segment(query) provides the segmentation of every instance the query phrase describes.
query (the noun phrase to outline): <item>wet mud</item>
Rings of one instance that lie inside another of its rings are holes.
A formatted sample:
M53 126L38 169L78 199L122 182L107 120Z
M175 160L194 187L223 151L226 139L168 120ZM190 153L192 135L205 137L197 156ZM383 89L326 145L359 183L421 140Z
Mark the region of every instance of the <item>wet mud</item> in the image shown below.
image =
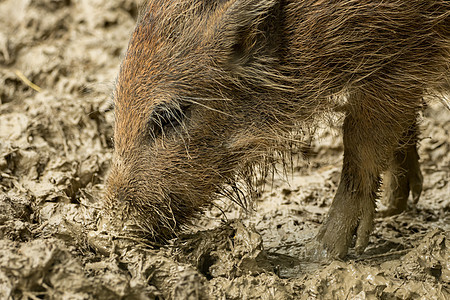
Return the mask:
M450 112L440 101L432 101L421 117L422 134L420 144L421 165L424 176L424 191L418 204L399 216L377 217L369 246L362 256L350 251L346 261L326 261L314 239L329 207L338 182L343 150L339 126L342 116L336 115L334 125L324 124L319 130L308 159L297 161L287 175L281 171L269 177L260 196L247 211L226 199L217 201L189 228L166 246L151 245L142 241L124 239L119 232L107 232L99 220L103 183L111 160L113 115L110 96L121 59L138 13L137 2L130 0L39 0L2 0L0 4L0 299L450 299ZM377 205L381 212L384 207L381 199Z

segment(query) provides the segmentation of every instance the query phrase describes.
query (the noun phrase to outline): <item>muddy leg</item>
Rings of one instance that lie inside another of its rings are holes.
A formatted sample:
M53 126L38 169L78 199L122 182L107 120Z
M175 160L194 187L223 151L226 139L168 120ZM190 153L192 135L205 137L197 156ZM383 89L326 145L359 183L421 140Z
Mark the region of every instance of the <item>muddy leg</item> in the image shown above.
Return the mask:
M407 201L410 193L411 193L414 206L418 202L422 189L423 177L420 170L419 157L416 144L417 142L417 127L415 123L411 128L409 128L404 137L401 139L399 147L394 152L393 159L389 169L384 178L384 183L385 187L384 196L387 206L387 210L382 212L382 216L388 216L398 214L406 210L407 206Z
M323 244L331 257L344 257L352 243L353 236L356 235L356 252L361 253L367 245L372 228L375 209L375 200L380 184L380 175L387 167L389 161L403 133L415 121L415 112L408 104L403 107L382 107L391 103L374 98L370 99L361 95L353 97L343 125L344 137L344 159L340 182L327 217L319 233L318 238Z

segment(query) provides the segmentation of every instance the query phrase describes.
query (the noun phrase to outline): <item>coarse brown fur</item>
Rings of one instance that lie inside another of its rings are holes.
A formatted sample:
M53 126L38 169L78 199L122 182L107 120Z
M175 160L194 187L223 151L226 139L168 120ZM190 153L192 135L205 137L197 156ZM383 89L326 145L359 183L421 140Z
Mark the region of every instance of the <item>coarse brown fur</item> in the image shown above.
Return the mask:
M167 239L220 194L241 190L235 184L243 180L251 186L259 170L264 172L279 158L287 157L302 145L302 130L312 128L316 119L337 105L344 105L346 115L343 128L345 153L340 185L327 218L318 237L332 256L345 256L355 234L357 250L362 251L367 244L372 225L375 206L374 202L380 183L380 174L392 165L390 192L393 213L403 209L410 190L418 200L422 183L416 147L416 116L421 107L424 95L441 93L449 86L450 60L450 0L227 0L179 0L175 1L149 0L146 4L132 36L118 78L114 95L115 113L115 148L113 164L107 182L106 211L134 224L140 233L151 239Z

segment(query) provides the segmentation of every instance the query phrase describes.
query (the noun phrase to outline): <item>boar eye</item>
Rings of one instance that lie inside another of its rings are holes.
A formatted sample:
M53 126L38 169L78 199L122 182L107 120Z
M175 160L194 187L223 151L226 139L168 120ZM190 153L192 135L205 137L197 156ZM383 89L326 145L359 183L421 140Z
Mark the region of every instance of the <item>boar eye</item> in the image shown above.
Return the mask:
M183 124L185 116L186 107L169 107L166 105L161 105L156 107L155 107L150 116L149 125L149 129L151 137L154 138L159 136L168 134L172 130L178 131L178 130Z

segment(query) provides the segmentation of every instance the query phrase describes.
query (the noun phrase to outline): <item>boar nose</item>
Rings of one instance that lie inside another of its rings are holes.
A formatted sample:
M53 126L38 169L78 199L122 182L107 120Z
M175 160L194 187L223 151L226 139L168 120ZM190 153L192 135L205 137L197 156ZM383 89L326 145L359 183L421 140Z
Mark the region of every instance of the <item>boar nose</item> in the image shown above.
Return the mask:
M87 240L88 244L98 252L104 255L109 255L112 253L120 254L124 250L131 249L135 246L135 241L129 237L138 236L139 230L135 223L130 220L124 220L119 216L110 214L108 212L101 214L97 222L97 230L88 231ZM124 238L125 236L129 238Z

